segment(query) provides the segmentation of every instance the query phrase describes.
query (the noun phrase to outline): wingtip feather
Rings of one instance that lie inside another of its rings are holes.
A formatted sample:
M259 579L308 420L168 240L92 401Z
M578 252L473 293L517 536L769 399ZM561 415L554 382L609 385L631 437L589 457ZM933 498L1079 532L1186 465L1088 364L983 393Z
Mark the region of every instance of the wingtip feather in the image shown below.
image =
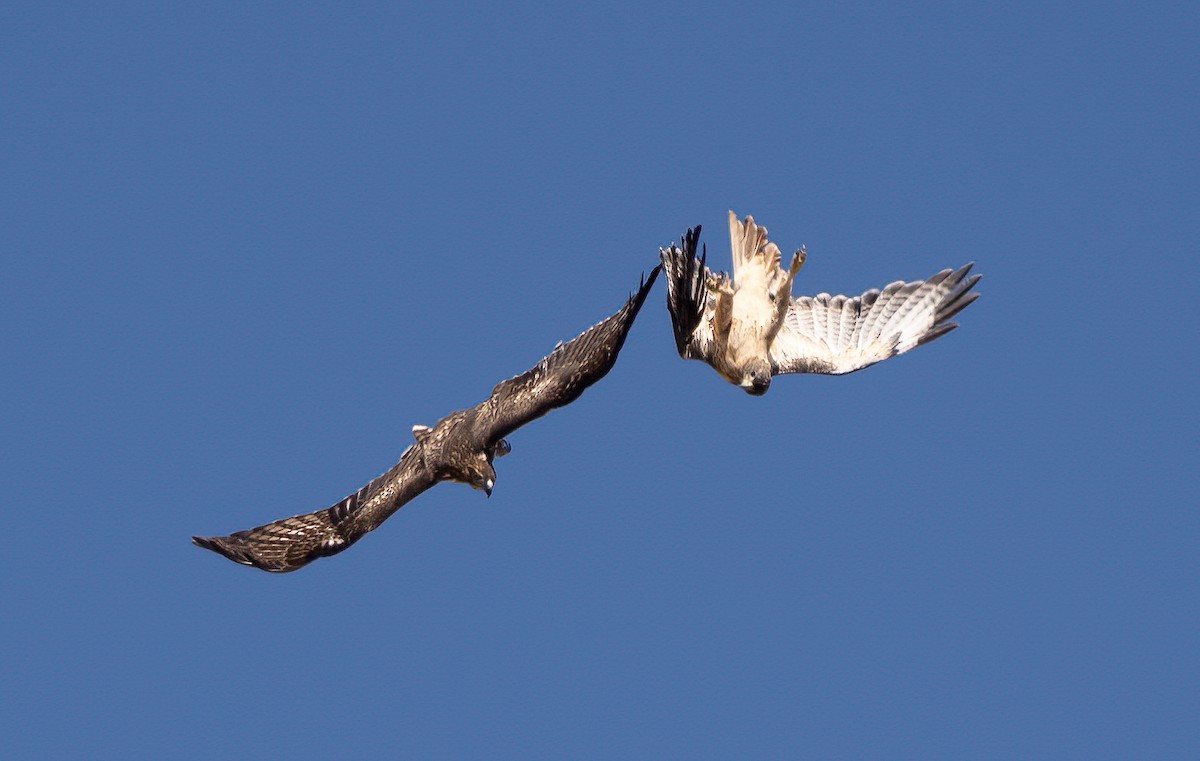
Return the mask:
M651 269L648 276L645 272L642 273L639 286L636 292L630 294L627 305L632 307L635 312L640 309L649 292L652 288L658 277L663 267L661 263Z
M680 241L680 247L673 243L660 259L666 267L667 286L667 306L672 318L672 326L677 350L681 356L686 356L687 342L704 312L706 297L706 246L701 247L702 254L697 258L696 251L702 226L696 225L685 232Z
M953 318L980 297L980 293L973 292L971 293L964 293L943 308L938 315L938 322L942 322Z
M981 273L973 275L964 280L962 279L970 270L974 262L957 269L949 281L954 284L952 292L947 300L939 308L936 317L936 322L940 324L951 319L976 300L981 294L972 290L982 277Z
M192 541L195 545L223 556L237 564L262 568L266 570L271 570L254 561L250 554L234 546L228 541L231 537L209 537L193 536Z
M919 339L915 345L918 347L931 342L952 331L958 327L958 323L949 322L936 326Z

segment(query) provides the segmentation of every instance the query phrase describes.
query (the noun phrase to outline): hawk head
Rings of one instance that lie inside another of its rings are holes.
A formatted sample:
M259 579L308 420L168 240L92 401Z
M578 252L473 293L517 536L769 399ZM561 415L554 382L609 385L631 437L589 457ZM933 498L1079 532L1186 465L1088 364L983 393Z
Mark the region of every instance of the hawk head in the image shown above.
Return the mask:
M484 491L486 495L490 497L496 478L496 474L492 464L492 458L489 452L479 452L468 459L465 463L461 463L461 472L456 475L455 479L469 485L474 489Z
M757 358L747 363L743 369L742 376L738 384L744 391L754 396L760 396L766 393L769 388L772 377L772 372L770 364L767 360Z
M489 498L496 479L496 474L492 463L496 457L501 457L511 452L511 447L506 439L500 438L496 443L471 457L466 464L461 480L476 489L484 491Z

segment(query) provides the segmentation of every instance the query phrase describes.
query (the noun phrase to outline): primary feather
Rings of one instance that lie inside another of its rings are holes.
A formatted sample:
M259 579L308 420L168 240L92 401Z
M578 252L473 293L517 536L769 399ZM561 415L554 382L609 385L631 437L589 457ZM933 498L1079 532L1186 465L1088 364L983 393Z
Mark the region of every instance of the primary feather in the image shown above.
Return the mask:
M493 459L508 452L509 446L504 437L529 422L571 402L611 370L632 325L661 268L656 267L619 311L588 329L574 339L560 345L527 372L498 384L487 399L474 407L453 412L433 426L413 426L415 440L391 469L329 508L286 518L225 536L193 537L194 544L218 553L238 563L273 572L291 572L317 559L344 551L418 495L445 479L465 483L490 493L494 478Z
M979 294L970 292L980 276L967 276L973 264L968 264L955 271L946 269L923 281L893 282L881 290L873 289L854 297L821 293L814 297L800 296L791 302L780 330L771 347L771 358L776 373L812 373L843 374L859 370L932 341L957 327L950 319L976 299Z
M767 239L767 230L748 215L742 222L729 212L734 277L711 271L706 265L706 252L698 259L695 254L701 227L690 229L678 245L660 251L668 286L667 302L674 329L677 349L682 358L705 361L727 380L756 395L765 392L771 376L787 373L847 374L934 340L958 326L950 320L979 296L971 291L981 276L969 275L972 263L956 270L944 270L925 280L891 283L881 290L872 289L858 296L791 296L792 281L806 259L803 247L796 252L785 271L778 247Z

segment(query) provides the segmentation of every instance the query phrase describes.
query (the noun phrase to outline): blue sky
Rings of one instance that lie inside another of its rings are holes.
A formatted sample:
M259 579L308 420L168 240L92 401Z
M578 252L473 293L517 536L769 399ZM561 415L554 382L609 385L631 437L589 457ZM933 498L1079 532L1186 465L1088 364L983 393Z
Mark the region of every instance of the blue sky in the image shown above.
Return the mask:
M5 508L4 743L19 758L1197 758L1200 708L1196 320L1200 13L1187 3L835 4L524 6L206 3L203 7L63 4L11 5L2 14L0 273ZM490 500L457 484L425 493L350 551L283 578L238 567L188 544L192 533L225 533L331 504L393 464L412 426L468 406L619 305L666 242L703 223L711 261L728 268L725 210L755 214L785 251L804 243L810 254L796 292L854 292L976 260L983 295L948 338L848 378L779 378L765 398L751 398L675 354L660 283L611 374L574 404L517 432Z

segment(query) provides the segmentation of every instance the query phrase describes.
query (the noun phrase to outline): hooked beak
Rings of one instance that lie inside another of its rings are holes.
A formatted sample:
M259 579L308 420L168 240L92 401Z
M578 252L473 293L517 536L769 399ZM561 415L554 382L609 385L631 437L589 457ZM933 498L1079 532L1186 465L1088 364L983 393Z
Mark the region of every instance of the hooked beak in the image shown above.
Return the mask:
M494 482L492 479L488 479L485 483L484 491L486 496L490 498L494 484Z
M770 382L754 381L746 380L739 384L739 387L747 393L754 396L760 396L765 394L769 388Z

